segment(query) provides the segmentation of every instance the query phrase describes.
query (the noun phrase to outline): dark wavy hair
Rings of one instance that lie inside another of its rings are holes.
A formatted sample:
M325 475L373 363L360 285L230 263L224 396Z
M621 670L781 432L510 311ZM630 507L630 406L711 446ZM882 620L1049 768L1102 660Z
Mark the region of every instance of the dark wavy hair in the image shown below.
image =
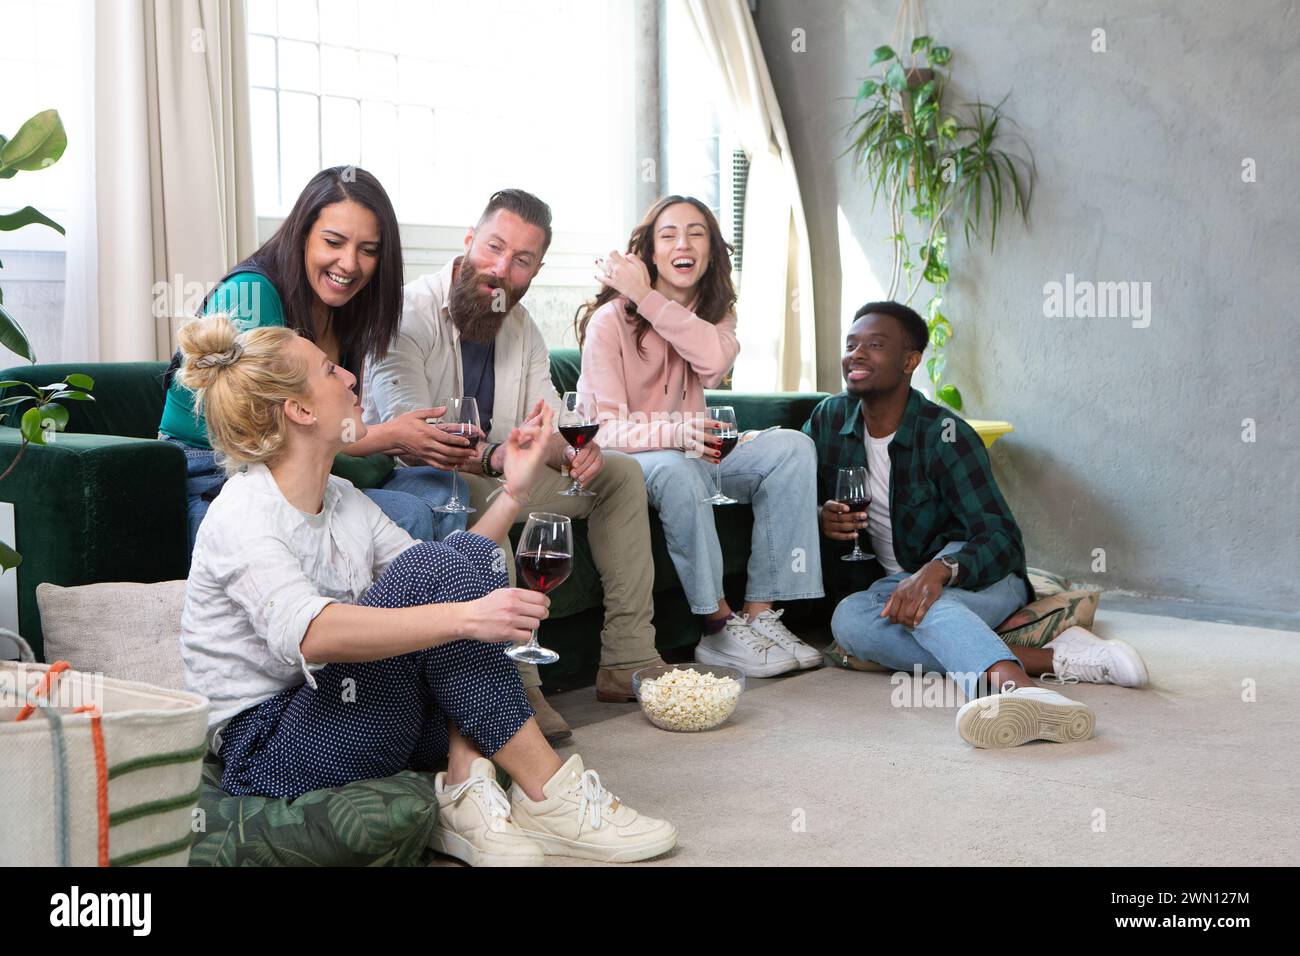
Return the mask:
M658 200L631 233L626 252L639 257L647 267L652 287L658 276L654 260L654 230L658 219L665 209L679 203L688 203L702 213L709 230L709 266L699 284L699 299L695 311L700 318L714 325L734 309L737 297L732 277L731 253L733 248L723 237L719 223L711 210L701 201L693 197L670 195ZM580 350L584 344L586 330L592 316L605 304L620 295L613 287L604 287L595 298L584 303L575 313L575 330ZM636 314L636 308L629 301L625 310L628 317L636 316L635 340L638 352L644 358L643 339L651 327L649 321Z
M380 228L378 263L375 273L365 287L335 313L335 326L342 362L358 379L357 392L361 395L363 370L367 361L383 359L399 331L403 305L403 263L397 217L387 193L374 175L359 167L339 166L322 170L309 181L276 233L229 274L255 270L266 274L281 296L286 325L315 343L311 317L314 294L304 266L304 250L308 236L324 207L351 199L375 214Z

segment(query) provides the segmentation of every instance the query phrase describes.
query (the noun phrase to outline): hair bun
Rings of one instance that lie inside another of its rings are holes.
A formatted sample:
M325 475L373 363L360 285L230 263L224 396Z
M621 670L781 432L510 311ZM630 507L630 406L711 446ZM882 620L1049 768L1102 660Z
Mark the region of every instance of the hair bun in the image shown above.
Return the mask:
M193 391L211 386L219 370L229 367L241 357L244 348L237 341L239 331L225 314L215 314L194 319L182 326L178 334L179 343L183 361L178 377L182 385Z

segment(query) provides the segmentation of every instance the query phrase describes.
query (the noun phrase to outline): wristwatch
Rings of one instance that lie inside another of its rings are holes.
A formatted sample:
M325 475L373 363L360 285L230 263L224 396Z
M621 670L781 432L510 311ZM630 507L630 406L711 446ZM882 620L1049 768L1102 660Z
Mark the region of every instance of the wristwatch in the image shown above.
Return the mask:
M960 568L960 566L956 559L948 555L942 555L936 559L945 566L949 571L949 578L945 586L951 586L956 581Z

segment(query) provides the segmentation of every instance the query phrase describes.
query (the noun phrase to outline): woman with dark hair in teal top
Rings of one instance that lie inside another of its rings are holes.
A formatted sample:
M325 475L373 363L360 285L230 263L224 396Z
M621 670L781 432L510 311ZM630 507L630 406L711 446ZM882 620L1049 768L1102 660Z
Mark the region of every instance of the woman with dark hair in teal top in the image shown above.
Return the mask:
M385 190L373 175L357 167L335 167L323 170L308 183L275 235L218 283L204 304L204 313L226 313L240 331L262 326L286 325L316 344L331 361L355 375L360 398L366 362L384 357L399 328L403 302L403 272L398 222ZM176 380L177 358L166 377L167 395L158 436L181 446L187 455L190 539L192 548L200 523L225 481L225 470L216 462L203 417L194 411L193 394ZM431 511L451 497L454 475L430 466L396 468L380 487L365 490L392 520L417 539L432 540L464 526L464 516ZM346 454L358 456L380 453L425 459L427 451L438 448L426 419L441 414L441 408L416 410L369 428L362 439L348 444Z

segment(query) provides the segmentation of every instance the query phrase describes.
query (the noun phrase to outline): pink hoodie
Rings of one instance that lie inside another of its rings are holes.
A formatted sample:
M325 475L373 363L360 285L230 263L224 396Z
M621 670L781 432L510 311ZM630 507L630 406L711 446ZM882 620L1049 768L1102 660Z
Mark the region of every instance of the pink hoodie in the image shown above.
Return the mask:
M637 312L652 324L642 342L643 355L636 349L634 317L626 315L627 300L621 296L605 304L593 315L587 327L578 390L595 393L602 427L596 439L601 446L633 453L653 449L685 449L682 419L706 413L703 388L716 386L732 366L739 351L735 313L729 313L714 326L653 290L641 303Z

